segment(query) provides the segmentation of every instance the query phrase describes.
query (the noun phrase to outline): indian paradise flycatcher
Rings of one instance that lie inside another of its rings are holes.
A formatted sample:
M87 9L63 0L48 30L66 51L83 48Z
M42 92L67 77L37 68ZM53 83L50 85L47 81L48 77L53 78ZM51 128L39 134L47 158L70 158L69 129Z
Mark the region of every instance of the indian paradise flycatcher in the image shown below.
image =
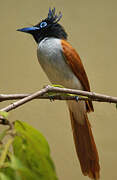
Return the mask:
M60 12L58 16L55 13L55 7L53 10L49 9L48 17L40 22L34 26L21 29L17 29L19 31L31 34L35 40L38 46L37 51L38 60L41 66L45 72L51 83L55 84L59 84L67 88L82 90L86 91L90 91L90 87L87 75L85 71L84 67L78 54L74 48L67 42L67 34L62 26L57 22L61 19L62 15ZM89 177L95 180L99 179L99 173L100 169L98 153L97 150L92 133L91 126L88 119L87 113L93 111L94 111L93 105L91 101L77 101L79 102L73 101L67 101L67 103L69 110L74 139L77 155L79 159L81 168L84 175Z

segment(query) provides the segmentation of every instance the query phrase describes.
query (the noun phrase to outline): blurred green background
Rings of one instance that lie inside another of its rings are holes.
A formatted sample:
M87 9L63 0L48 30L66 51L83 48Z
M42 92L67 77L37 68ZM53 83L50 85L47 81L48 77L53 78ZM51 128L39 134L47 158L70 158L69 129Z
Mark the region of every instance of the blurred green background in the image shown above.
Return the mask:
M8 1L2 0L0 2L0 93L28 93L34 92L40 89L45 85L50 83L38 63L36 55L36 50L37 46L32 37L23 33L17 32L16 29L35 24L47 16L49 7L56 7L57 12L61 11L63 16L61 23L65 28L69 36L68 40L79 53L84 65L90 81L92 91L115 96L117 95L117 82L116 78L117 70L117 1L113 0L109 1L105 0L78 0L74 1L66 0L20 0L21 1L12 0ZM14 120L18 119L26 121L41 131L47 139L50 145L52 154L56 167L58 176L60 180L83 180L88 178L83 176L80 169L79 163L76 156L74 145L72 137L72 133L68 111L65 102L51 102L48 100L35 100L15 110L10 113L10 120ZM116 171L117 163L117 111L114 104L100 103L94 103L95 112L89 115L90 122L91 122L100 158L101 170L101 179L106 180L117 180L117 175ZM10 100L9 102L1 103L0 108L1 108L12 102Z

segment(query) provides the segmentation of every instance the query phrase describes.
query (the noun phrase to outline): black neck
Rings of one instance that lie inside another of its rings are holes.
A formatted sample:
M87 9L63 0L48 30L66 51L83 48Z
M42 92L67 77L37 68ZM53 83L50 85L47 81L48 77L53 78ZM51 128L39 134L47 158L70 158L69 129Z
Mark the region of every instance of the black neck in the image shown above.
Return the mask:
M57 24L54 24L47 28L48 29L43 29L39 31L34 31L36 32L30 33L32 34L34 38L37 43L40 43L41 39L42 40L46 37L54 37L60 39L65 39L66 41L67 37L67 34L64 29L60 24L56 23Z

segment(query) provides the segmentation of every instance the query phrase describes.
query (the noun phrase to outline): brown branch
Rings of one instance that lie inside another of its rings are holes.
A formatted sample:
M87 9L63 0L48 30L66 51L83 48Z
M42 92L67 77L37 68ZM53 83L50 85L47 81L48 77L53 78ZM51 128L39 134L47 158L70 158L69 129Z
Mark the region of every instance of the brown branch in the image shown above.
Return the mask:
M85 97L79 97L79 100L90 101L108 102L111 103L117 103L117 97L114 97L105 95L92 92L83 91L79 90L69 89L65 88L55 87L49 85L47 86L41 90L33 94L19 94L7 95L1 94L0 97L0 101L8 100L19 99L21 100L17 101L2 109L0 111L7 111L7 112L12 110L34 99L38 99L36 98L43 99L50 99L50 98L49 94L47 97L47 93L52 92L58 93L62 93L64 94L63 96L59 94L54 96L54 99L59 100L76 100L76 96L65 96L65 92L66 93L77 95L83 96ZM46 93L46 97L45 95Z

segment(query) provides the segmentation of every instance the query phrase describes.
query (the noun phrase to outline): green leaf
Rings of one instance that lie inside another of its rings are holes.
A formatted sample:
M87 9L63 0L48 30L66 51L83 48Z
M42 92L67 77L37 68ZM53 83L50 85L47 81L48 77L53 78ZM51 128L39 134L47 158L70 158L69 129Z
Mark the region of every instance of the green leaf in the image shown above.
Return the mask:
M6 143L4 148L1 154L0 159L0 167L3 166L4 163L6 159L7 154L9 150L9 148L13 141L13 138L9 139L7 143Z
M7 179L5 179L5 180L9 179L7 180L22 180L20 176L21 175L17 175L17 171L14 171L12 168L8 167L6 168L1 168L0 171L1 171L0 174L1 175L2 174L3 176L4 174ZM2 176L0 176L0 177L1 177ZM0 180L1 180L1 179L0 178Z
M57 178L55 168L52 160L50 156L50 150L47 142L43 135L35 129L28 125L28 124L18 121L16 121L14 125L14 129L15 135L14 137L9 139L5 145L1 145L0 150L0 180L57 180ZM13 147L13 152L9 152L9 148L10 148L11 143ZM2 133L3 133L5 137L5 133L4 130Z
M54 165L52 160L50 156L50 150L47 142L43 135L35 129L23 122L17 121L15 123L15 130L17 135L14 139L13 144L14 155L20 160L25 168L25 169L28 173L29 168L31 173L32 171L38 179L41 180L57 180L57 178Z
M16 178L15 178L15 171L12 168L10 168L10 159L9 159L9 162L7 167L4 167L4 166L2 168L0 168L0 179L1 177L4 177L3 175L5 175L5 178L8 178L6 180L8 179L8 180L16 180ZM4 165L5 165L5 162ZM1 180L1 179L0 180Z
M3 130L0 134L0 140L1 142L6 135L7 135L8 129Z
M53 84L50 86L54 87L65 88L64 86L56 84Z
M20 160L13 155L11 155L10 158L10 160L7 167L0 168L0 171L2 174L0 177L4 175L6 175L6 177L4 177L9 179L7 180L34 180L38 179L38 176L32 171L28 168L26 168Z
M0 111L0 115L4 117L6 120L8 117L8 115L9 113L5 111Z
M38 179L38 176L32 171L28 168L24 166L23 162L20 161L16 156L12 155L11 157L11 161L10 166L14 171L15 172L14 176L16 180L20 180L24 179L28 180L27 179L29 180Z
M0 173L0 180L11 180L8 176L3 173Z

